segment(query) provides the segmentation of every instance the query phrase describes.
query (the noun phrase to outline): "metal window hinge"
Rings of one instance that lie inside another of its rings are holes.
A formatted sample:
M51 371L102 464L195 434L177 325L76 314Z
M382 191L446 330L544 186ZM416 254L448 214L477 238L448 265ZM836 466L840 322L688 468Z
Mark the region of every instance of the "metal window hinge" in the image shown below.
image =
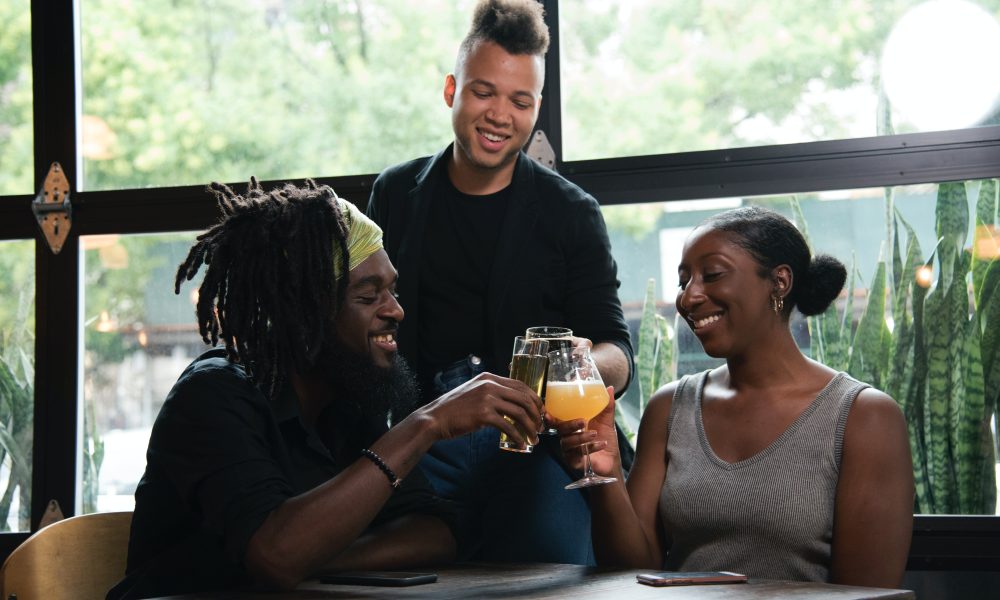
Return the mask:
M546 135L543 130L540 129L535 131L527 148L526 154L547 168L555 170L556 169L554 149L549 142Z
M72 222L72 207L69 199L70 195L70 185L61 166L58 162L53 162L43 183L32 204L32 210L48 244L54 255L60 252L69 232Z
M39 523L39 530L49 525L65 518L60 505L57 500L51 498Z

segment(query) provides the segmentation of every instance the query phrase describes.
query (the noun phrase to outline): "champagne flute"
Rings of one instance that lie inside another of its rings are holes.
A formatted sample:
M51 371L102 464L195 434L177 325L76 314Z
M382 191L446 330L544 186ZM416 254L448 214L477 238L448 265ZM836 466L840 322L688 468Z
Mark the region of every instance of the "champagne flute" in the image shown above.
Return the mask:
M549 351L549 361L546 404L546 412L561 420L585 419L584 432L590 421L608 406L609 398L607 390L592 358L589 347L583 346L574 348ZM615 477L606 477L595 474L590 460L589 445L584 445L585 470L582 478L566 486L566 490L610 483L617 481Z
M547 353L549 349L549 341L542 339L527 339L523 336L516 336L514 343L510 371L510 377L523 382L540 397L545 383L548 363ZM501 431L499 445L500 449L516 452L529 453L533 451L534 445L527 441L523 444L519 444ZM514 423L526 440L530 440L534 434L530 435L526 432L509 417L503 416L509 422Z
M550 351L565 349L570 350L573 346L573 331L567 327L547 326L535 326L526 328L525 338L530 339L546 339L549 343ZM554 428L548 427L543 422L543 427L539 433L554 435L558 433ZM542 391L539 395L544 405L547 384L543 384Z

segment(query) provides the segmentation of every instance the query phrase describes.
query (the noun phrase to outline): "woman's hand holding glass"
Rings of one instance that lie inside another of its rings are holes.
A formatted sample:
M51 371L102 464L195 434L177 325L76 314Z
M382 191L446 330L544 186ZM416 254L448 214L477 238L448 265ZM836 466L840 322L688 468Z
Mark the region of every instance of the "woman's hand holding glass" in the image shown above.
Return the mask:
M586 469L584 449L585 444L589 450L589 456L593 471L597 474L614 477L620 472L620 457L614 418L615 412L615 401L613 397L613 388L607 387L609 402L608 406L588 422L583 419L561 421L549 414L545 414L545 420L556 432L561 437L560 442L565 462L571 468L582 471Z
M566 486L566 490L615 482L617 478L598 475L594 472L589 454L588 422L605 413L609 413L611 420L611 435L614 440L612 396L605 387L587 346L549 352L549 365L545 407L546 414L563 423L560 432L569 435L571 425L584 426L576 440L576 448L582 448L584 474L581 479ZM563 440L564 450L569 442L565 436ZM603 428L597 434L607 433Z
M585 347L589 350L593 345L590 339L573 336L573 331L569 328L554 326L535 326L526 328L524 340L543 339L548 341L548 351L555 351L563 349L568 350L578 347ZM539 433L556 434L555 428L546 424ZM546 385L543 385L542 390L539 394L544 403Z

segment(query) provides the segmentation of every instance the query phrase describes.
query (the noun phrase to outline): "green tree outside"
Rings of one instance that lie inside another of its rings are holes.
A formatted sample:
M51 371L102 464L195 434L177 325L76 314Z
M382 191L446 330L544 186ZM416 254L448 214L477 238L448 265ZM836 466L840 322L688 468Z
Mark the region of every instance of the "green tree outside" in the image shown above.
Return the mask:
M0 3L0 194L27 194L32 192L33 178L33 144L30 16L28 0L6 0Z

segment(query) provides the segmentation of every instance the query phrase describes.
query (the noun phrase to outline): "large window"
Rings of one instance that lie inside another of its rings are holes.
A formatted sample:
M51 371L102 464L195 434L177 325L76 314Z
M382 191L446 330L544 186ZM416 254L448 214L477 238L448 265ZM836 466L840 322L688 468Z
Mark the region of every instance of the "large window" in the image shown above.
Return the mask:
M82 445L80 455L83 511L133 510L135 489L145 467L145 453L151 426L170 388L185 367L207 347L198 335L194 315L197 286L187 285L179 296L173 293L175 272L194 240L194 233L122 236L115 234L82 237L83 263L83 398L84 404Z
M377 172L389 164L437 151L451 140L450 114L440 96L474 0L176 0L164 2L97 0L5 0L0 3L0 370L25 403L0 398L0 524L19 533L0 535L0 553L10 551L57 500L65 514L127 508L142 468L148 428L176 375L203 346L194 329L190 285L173 295L173 271L193 237L219 217L205 183L313 177L330 184L344 197L363 205ZM814 245L854 266L854 294L838 300L833 311L848 312L851 336L861 327L871 298L880 242L887 239L885 192L891 189L894 206L913 228L925 261L936 244L935 213L940 182L962 181L974 216L986 182L1000 177L996 32L1000 0L892 0L731 2L543 0L553 35L540 121L556 151L556 167L602 202L621 270L623 303L632 326L637 325L648 278L655 278L660 313L672 323L677 248L689 228L709 214L744 202L765 203L789 214L797 202ZM951 567L992 569L1000 567L1000 518L918 517L913 556L952 556ZM62 164L72 186L72 226L61 253L51 253L39 234L30 201L55 161ZM711 363L681 328L675 328L676 375ZM963 248L974 248L981 263L995 231L971 217ZM793 325L803 349L818 357L812 323L801 319ZM953 549L929 541L928 527L945 529ZM921 512L966 514L993 509L918 507ZM973 269L969 315L980 314ZM898 332L901 321L887 308L884 326ZM987 558L972 568L968 553Z
M6 0L0 4L0 194L22 194L31 192L32 155L32 84L29 0Z
M567 0L560 3L564 157L573 160L876 136L884 134L962 128L1000 123L1000 75L993 64L1000 53L1000 0L862 0L849 2L765 0L720 2Z
M98 189L199 184L209 181L246 181L252 174L263 180L337 174L374 173L395 162L434 152L449 140L449 114L441 96L445 74L452 71L457 44L468 24L470 2L385 0L359 2L338 0L222 0L173 2L168 9L158 3L87 0L82 3L83 114L80 125L86 189Z

